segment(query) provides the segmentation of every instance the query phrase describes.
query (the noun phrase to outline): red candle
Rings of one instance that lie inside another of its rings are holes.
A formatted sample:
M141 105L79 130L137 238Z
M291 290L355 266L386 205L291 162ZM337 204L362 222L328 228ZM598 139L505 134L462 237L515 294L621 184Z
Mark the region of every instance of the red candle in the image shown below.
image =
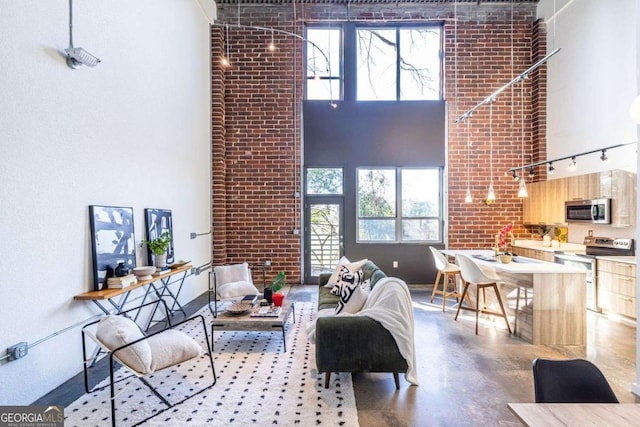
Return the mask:
M275 306L281 306L284 298L284 294L280 293L274 293L272 297L273 302Z

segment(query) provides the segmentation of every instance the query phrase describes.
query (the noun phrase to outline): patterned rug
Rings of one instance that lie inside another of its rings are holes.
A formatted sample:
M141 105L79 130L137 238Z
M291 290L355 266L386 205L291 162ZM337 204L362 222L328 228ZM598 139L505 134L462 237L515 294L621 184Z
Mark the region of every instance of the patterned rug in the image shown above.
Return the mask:
M359 426L351 376L345 373L333 374L330 389L324 389L324 375L318 375L314 360L315 348L307 339L304 327L314 314L314 302L296 302L295 321L286 325L287 353L283 352L282 330L267 332L229 331L215 333L214 365L218 383L209 389L170 409L163 410L167 407L138 379L126 379L116 385L116 420L119 427L139 424L143 426L268 426L318 425L351 427ZM144 377L172 402L178 402L186 396L211 384L212 378L208 358L205 357ZM108 388L86 394L65 408L65 427L103 426L111 424ZM195 322L191 322L183 331L203 344L202 327ZM208 326L212 318L209 309L205 307L198 313L204 315ZM118 378L126 378L128 371L122 368L117 371ZM107 378L99 386L109 385Z

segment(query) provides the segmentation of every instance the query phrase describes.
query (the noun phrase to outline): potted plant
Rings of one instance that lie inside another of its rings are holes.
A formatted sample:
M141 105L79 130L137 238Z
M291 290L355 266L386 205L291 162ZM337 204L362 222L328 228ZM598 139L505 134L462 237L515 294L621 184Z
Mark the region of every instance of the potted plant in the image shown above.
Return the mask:
M513 242L512 223L510 223L503 227L499 232L496 237L496 254L501 262L505 264L511 262L512 258L512 254L508 249L509 244Z
M165 231L159 236L155 239L149 240L144 240L141 242L141 246L145 244L154 256L155 263L155 267L162 268L166 266L166 261L167 251L170 245L171 241L171 235L169 231Z
M286 281L286 276L284 271L279 271L275 277L272 280L270 285L264 289L264 297L269 304L273 303L273 295L279 291L285 285ZM282 297L278 297L275 299L280 299L280 303L282 301L283 295Z

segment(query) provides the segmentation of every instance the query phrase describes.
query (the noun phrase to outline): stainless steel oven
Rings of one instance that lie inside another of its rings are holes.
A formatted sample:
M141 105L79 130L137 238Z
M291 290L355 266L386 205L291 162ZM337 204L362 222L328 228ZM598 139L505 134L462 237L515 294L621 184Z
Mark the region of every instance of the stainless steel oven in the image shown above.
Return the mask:
M597 312L601 311L598 303L597 294L598 287L597 268L597 256L635 256L635 243L634 239L626 238L620 238L598 237L589 236L584 238L584 244L586 248L585 254L557 251L554 254L554 262L580 268L586 270L587 309Z
M595 256L583 255L570 252L556 251L554 253L554 263L563 264L582 269L586 271L586 291L587 295L586 308L592 311L600 312L601 310L598 305L597 297L596 274L596 260Z

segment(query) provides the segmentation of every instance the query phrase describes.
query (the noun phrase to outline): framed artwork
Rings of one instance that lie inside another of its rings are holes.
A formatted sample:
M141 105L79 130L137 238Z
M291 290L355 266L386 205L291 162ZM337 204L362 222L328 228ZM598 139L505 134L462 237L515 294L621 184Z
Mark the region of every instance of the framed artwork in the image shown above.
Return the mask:
M114 269L121 262L130 269L136 267L135 245L133 215L133 209L128 207L121 207L90 205L89 210L92 245L92 259L94 279L94 289L99 290L105 287L108 269Z
M171 235L171 239L168 251L167 252L167 264L172 264L174 261L174 244L172 222L172 214L171 210L146 208L145 211L145 222L147 235L146 240L154 240L167 230ZM149 249L147 249L148 265L154 265L153 255Z

